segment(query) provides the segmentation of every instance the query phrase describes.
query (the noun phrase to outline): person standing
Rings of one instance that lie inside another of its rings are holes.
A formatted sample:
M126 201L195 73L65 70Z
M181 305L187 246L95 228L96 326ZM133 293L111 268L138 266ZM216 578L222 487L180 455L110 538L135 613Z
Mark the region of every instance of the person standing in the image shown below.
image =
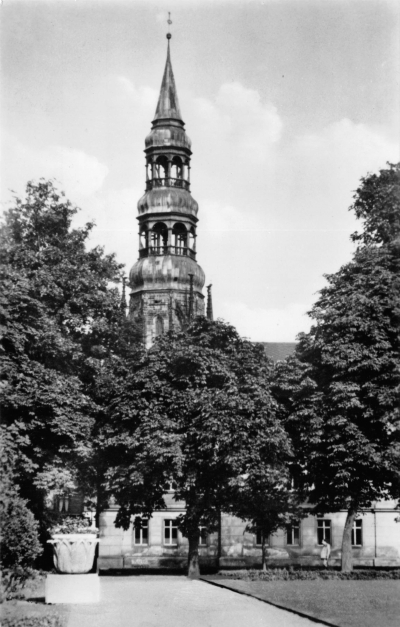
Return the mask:
M330 544L324 539L322 540L321 559L326 569L328 566L328 561L330 556L331 548Z

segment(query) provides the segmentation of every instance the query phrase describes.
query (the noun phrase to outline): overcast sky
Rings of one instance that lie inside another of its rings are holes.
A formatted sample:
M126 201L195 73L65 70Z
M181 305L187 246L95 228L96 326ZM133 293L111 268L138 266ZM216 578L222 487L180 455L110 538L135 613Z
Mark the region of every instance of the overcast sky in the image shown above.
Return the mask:
M76 223L94 219L97 225L90 240L116 255L129 269L138 258L136 203L144 191L144 140L151 128L165 63L168 10L173 14L171 53L181 110L192 145L192 194L199 204L198 259L213 287L214 314L234 324L242 335L260 341L293 341L299 331L308 330L310 322L306 315L325 281L322 274L335 272L352 257L351 233L358 227L348 208L360 177L399 159L399 3L395 0L95 0L3 0L0 10L2 19L2 198L6 203L10 188L22 195L28 179L54 176L70 200L82 208Z

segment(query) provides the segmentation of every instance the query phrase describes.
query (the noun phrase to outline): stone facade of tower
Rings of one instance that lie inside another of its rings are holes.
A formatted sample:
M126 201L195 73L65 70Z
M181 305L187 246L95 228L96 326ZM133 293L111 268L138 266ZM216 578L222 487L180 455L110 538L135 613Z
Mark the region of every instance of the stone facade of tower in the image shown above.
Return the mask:
M145 345L149 347L157 336L171 329L183 329L195 315L204 315L204 298L202 291L205 280L204 272L196 261L196 236L198 205L190 194L190 169L191 143L185 131L180 110L170 56L169 39L167 59L158 103L150 134L145 139L146 168L146 188L144 196L138 201L139 243L139 258L130 271L129 286L131 290L129 306L129 317L142 324Z

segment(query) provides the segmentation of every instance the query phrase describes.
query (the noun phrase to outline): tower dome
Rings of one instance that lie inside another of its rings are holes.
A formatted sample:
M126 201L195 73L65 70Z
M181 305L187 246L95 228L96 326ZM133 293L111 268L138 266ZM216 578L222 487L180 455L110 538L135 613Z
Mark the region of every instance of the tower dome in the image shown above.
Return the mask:
M198 208L198 204L191 195L188 190L182 188L169 186L165 186L153 188L146 192L138 202L138 210L139 216L145 214L171 213L187 214L197 219Z
M145 140L145 145L146 149L153 147L158 147L163 146L174 145L187 150L187 151L191 151L191 141L184 129L183 126L178 125L174 126L171 119L169 123L165 123L154 126L152 130Z
M160 256L151 256L138 260L131 269L129 279L132 292L141 291L143 287L152 285L153 289L185 290L189 290L191 282L190 277L192 276L193 289L201 292L204 286L205 280L205 275L202 269L194 260L187 256L176 257L172 255L162 255Z

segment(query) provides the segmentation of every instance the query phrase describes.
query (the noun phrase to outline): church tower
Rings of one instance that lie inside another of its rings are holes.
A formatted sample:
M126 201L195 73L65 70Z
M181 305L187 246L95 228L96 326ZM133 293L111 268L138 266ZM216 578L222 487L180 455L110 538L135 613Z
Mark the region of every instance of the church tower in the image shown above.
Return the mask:
M129 317L142 324L145 345L149 348L157 336L171 329L182 330L194 316L204 315L204 298L202 291L205 280L204 272L196 261L196 236L198 205L190 194L190 174L191 142L185 131L179 105L170 56L170 34L168 34L167 58L158 102L150 134L145 138L146 180L145 195L138 201L139 242L139 258L130 271L129 284L131 291L129 307Z

